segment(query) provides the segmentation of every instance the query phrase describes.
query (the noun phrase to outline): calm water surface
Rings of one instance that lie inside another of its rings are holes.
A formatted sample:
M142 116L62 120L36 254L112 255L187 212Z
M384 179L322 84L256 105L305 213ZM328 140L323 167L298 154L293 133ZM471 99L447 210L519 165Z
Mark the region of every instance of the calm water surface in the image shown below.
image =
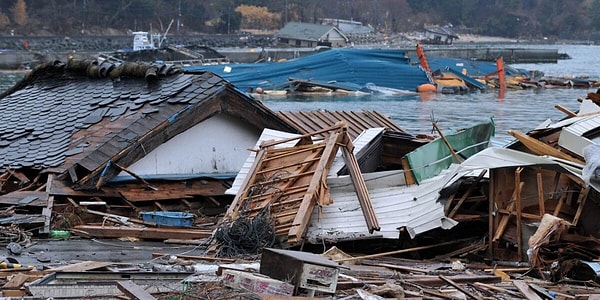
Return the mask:
M412 133L432 133L432 120L435 120L443 131L459 129L493 117L496 127L496 138L501 141L510 139L507 130L529 131L547 119L555 121L566 115L554 108L557 103L575 112L579 108L578 98L585 98L588 92L595 92L597 88L589 89L561 89L508 90L502 98L496 91L482 93L478 92L459 95L438 94L432 95L408 95L388 97L376 96L338 96L265 98L261 100L274 111L285 110L298 111L319 109L332 111L339 110L375 110L390 117L399 125ZM537 48L548 47L570 55L573 59L561 60L555 64L516 64L510 66L531 70L538 70L544 72L546 76L564 77L569 76L588 76L595 79L600 77L600 46L578 45L537 45L533 46L512 44L508 47L530 47ZM0 73L0 90L4 91L22 77L24 73Z

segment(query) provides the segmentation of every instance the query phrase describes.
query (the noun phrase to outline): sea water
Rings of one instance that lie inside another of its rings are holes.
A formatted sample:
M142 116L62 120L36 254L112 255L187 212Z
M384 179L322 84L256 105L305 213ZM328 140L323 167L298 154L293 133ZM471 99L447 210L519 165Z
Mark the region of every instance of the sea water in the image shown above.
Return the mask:
M357 96L309 96L266 97L259 99L273 111L298 111L321 110L333 111L350 110L358 111L365 110L373 110L390 117L394 122L412 134L424 133L434 133L432 125L435 121L443 132L452 132L492 118L496 126L496 140L502 141L511 139L507 132L512 129L526 132L535 128L548 119L555 121L567 116L554 107L560 105L572 111L577 111L579 107L578 98L585 98L587 93L597 91L596 87L587 89L577 88L549 88L518 90L508 90L504 95L495 90L484 92L473 92L465 94L415 94L396 96L379 96L375 95ZM542 71L546 76L559 77L587 76L592 79L600 79L600 46L588 45L519 45L511 44L506 47L552 48L569 55L572 59L560 60L556 63L536 64L511 64L511 66L524 69ZM0 91L6 90L23 77L24 73L0 72Z

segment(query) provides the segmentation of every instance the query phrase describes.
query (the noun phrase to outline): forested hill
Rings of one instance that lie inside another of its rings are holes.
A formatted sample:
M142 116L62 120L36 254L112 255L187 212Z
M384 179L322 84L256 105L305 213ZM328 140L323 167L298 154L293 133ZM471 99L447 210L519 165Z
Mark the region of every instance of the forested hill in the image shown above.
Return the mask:
M67 36L84 35L119 34L139 30L164 32L169 28L171 34L208 33L233 33L242 30L276 30L288 21L315 22L321 18L347 19L361 22L372 26L380 33L408 32L422 29L427 25L452 25L458 32L523 39L534 39L538 38L599 40L600 34L600 0L375 0L47 0L1 0L0 5L0 35L62 35Z

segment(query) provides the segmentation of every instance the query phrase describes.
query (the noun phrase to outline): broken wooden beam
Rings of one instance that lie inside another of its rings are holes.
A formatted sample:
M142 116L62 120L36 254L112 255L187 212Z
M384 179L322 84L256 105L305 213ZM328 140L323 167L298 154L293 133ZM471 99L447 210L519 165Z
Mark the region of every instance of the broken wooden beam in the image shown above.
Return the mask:
M155 300L157 299L141 287L137 285L131 280L125 281L118 281L117 284L118 289L126 295L131 299L144 300Z

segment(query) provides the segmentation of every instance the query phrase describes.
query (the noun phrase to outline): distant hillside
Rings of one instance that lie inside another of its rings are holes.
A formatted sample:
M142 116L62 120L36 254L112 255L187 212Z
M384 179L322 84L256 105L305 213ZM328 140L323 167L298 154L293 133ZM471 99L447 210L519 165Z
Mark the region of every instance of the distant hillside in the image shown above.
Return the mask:
M175 34L211 34L240 32L242 28L259 32L276 30L289 21L316 22L322 18L329 18L359 21L373 27L377 32L387 34L420 30L427 25L451 25L459 33L504 37L518 39L543 39L600 40L600 0L455 0L451 1L427 0L229 0L198 1L194 0L61 0L45 1L23 0L0 0L0 36L71 36L94 35L127 35L134 31L150 31Z

